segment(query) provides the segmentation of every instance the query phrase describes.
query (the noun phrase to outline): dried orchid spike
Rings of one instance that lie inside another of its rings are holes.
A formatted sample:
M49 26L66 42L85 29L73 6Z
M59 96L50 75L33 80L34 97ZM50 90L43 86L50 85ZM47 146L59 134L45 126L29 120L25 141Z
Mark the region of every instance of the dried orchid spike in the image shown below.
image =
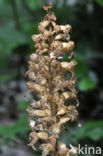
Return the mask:
M29 63L29 69L26 74L30 80L26 83L29 89L26 94L30 93L37 92L38 101L34 100L34 99L30 102L30 106L27 110L29 115L29 123L31 130L30 137L31 141L29 144L35 151L35 145L40 138L44 142L40 145L40 149L44 152L42 152L42 156L46 156L49 154L52 156L66 156L77 155L77 148L72 146L71 145L69 149L64 143L58 143L58 139L63 127L65 127L66 123L76 121L78 116L78 111L75 109L78 105L77 92L74 86L76 83L75 73L74 69L77 64L74 58L73 50L74 46L74 42L70 41L70 37L69 33L71 29L71 27L69 24L64 26L62 25L56 25L56 18L54 14L55 13L51 13L52 4L50 2L49 6L44 7L44 10L47 11L47 15L44 18L40 23L38 27L40 34L36 35L36 34L32 36L36 48L36 52L31 55ZM69 62L63 61L64 52L68 54ZM71 78L67 79L66 77L66 73L71 73Z

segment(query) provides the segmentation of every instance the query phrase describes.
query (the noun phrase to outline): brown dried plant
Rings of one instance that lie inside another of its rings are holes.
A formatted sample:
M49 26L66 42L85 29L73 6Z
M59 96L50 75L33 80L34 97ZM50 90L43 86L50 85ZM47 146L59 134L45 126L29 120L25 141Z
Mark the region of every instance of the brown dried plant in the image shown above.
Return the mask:
M76 81L74 69L77 63L74 59L74 55L72 51L74 47L74 42L70 41L70 37L69 33L71 29L71 25L56 25L56 18L53 12L51 12L52 5L50 2L49 6L44 7L44 10L47 11L47 14L39 25L38 28L40 34L35 35L31 36L35 44L36 50L35 54L34 52L30 57L29 65L29 69L26 74L29 78L31 80L26 83L29 89L26 94L36 91L37 93L38 101L32 100L28 109L27 109L29 116L29 123L31 130L30 137L31 141L28 145L32 147L35 151L35 145L40 138L43 143L38 147L43 151L41 156L46 156L49 154L53 156L66 156L77 155L77 148L72 146L68 149L64 142L58 142L59 135L64 127L65 127L66 123L76 121L78 116L78 111L75 109L78 105L77 92L74 86L76 83ZM68 53L69 62L63 61L63 57L64 53ZM70 73L71 76L68 80L66 77L66 73Z

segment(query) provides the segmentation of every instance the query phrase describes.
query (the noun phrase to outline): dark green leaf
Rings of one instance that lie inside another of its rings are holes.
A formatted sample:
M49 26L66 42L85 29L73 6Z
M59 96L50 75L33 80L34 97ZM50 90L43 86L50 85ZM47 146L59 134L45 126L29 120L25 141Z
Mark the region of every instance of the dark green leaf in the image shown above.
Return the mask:
M2 75L0 77L0 81L9 81L13 79L17 76L17 73L15 71L14 73Z
M29 102L24 101L23 103L22 101L22 103L18 105L18 110L26 110L28 108Z
M8 53L12 52L12 50L18 46L26 43L26 40L23 34L15 29L14 27L10 26L3 26L5 27L1 27L0 30L0 51Z
M25 115L21 115L20 117L13 125L9 126L0 126L0 135L6 139L10 139L11 140L15 139L16 135L21 132L25 132L30 130L29 129L28 122L27 123L28 118L27 114L23 114Z
M26 0L26 2L30 8L31 9L33 10L37 8L37 1L35 0L29 0L31 1Z
M87 77L83 78L80 82L79 80L78 86L81 91L85 91L94 89L96 85L96 83L92 81L89 77Z
M21 115L18 121L13 125L13 130L14 128L15 134L16 134L20 132L28 131L29 130L28 121L27 123L28 118L27 114L23 114L25 115Z
M86 123L82 126L84 127L79 128L81 129L77 131L76 134L76 138L78 139L82 139L89 138L95 141L97 141L101 139L103 139L103 121L90 121Z
M8 56L4 53L0 53L0 71L3 71L8 68Z
M99 5L103 6L103 0L96 0L96 1Z
M11 127L9 126L0 126L0 135L4 137L6 139L10 139L11 140L15 138L15 133L11 125Z
M77 63L76 72L77 78L81 78L85 76L86 74L87 76L88 70L89 72L88 66L82 57L77 57L76 60L78 64Z

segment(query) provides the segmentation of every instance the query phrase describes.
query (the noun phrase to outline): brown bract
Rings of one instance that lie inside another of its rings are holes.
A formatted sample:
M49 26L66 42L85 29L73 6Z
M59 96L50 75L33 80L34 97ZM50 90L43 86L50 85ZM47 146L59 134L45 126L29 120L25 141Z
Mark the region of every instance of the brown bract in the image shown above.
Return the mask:
M77 92L75 88L76 81L75 74L74 70L77 63L74 58L73 50L74 46L74 42L70 41L70 37L69 33L71 29L71 25L60 25L60 26L56 24L56 19L55 15L51 11L52 5L50 2L49 6L44 7L44 10L49 12L47 14L38 26L38 31L39 29L40 34L36 35L36 34L31 36L35 44L36 49L35 53L31 54L29 64L29 69L26 73L26 76L28 76L29 80L27 84L29 90L27 91L26 96L30 93L34 93L36 91L38 99L37 102L34 98L30 103L29 109L27 109L29 116L29 123L31 130L30 136L31 142L28 144L36 151L35 147L34 147L38 140L42 140L42 144L39 146L42 151L42 156L46 156L49 154L53 156L71 156L72 154L77 155L77 151L75 147L72 146L71 148L68 147L63 143L58 142L58 139L63 127L65 127L66 124L77 120L78 116L78 112L76 108L79 104L77 96ZM68 63L63 59L64 53L68 53ZM67 79L67 74L72 75Z

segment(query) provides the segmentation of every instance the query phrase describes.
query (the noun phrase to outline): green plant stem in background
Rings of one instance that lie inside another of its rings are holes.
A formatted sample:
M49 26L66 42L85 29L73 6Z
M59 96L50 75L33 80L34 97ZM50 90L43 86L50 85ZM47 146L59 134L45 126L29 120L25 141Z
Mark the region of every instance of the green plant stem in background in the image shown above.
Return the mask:
M16 4L16 1L15 0L11 0L11 4L14 18L15 24L17 29L20 30L20 25L18 12Z

